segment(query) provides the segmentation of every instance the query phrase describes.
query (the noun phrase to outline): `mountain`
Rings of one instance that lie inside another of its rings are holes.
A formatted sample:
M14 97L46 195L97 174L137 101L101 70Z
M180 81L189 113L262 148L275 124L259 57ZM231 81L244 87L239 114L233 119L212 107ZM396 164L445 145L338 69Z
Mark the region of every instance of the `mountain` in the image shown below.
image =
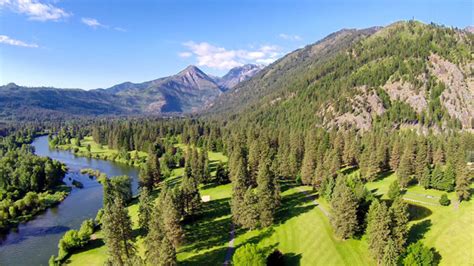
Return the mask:
M12 83L4 86L0 86L0 117L10 119L31 119L45 117L70 116L125 115L179 113L195 113L207 107L226 90L241 80L245 80L256 72L259 66L247 65L232 70L222 78L211 77L195 66L190 66L175 75L141 83L124 82L106 89L99 89L87 91L78 89L62 89L47 87L23 87Z
M98 115L107 114L114 115L139 113L139 110L135 108L133 102L127 102L127 100L115 95L109 94L103 91L88 91L77 89L59 89L48 87L23 87L12 83L0 87L0 116L9 119L30 119L59 116L86 115Z
M119 84L104 90L107 93L132 99L138 102L143 113L152 113L181 112L186 113L199 111L206 106L222 93L218 84L201 70L195 66L190 66L175 75L137 84L129 82Z
M420 130L434 129L459 128L471 131L474 125L474 62L471 56L474 45L474 35L465 31L432 24L428 25L414 21L401 21L383 28L377 27L361 30L345 29L332 34L316 43L290 53L261 71L251 79L236 86L227 92L224 97L219 97L207 111L209 116L225 118L227 122L244 123L254 126L273 126L284 125L288 128L308 127L313 125L331 128L344 127L353 127L363 131L375 126L390 127L414 127Z
M231 69L227 74L220 78L214 78L218 85L225 91L234 87L238 84L249 79L257 74L261 69L262 71L263 66L256 65L252 64L247 64L242 66L236 67Z

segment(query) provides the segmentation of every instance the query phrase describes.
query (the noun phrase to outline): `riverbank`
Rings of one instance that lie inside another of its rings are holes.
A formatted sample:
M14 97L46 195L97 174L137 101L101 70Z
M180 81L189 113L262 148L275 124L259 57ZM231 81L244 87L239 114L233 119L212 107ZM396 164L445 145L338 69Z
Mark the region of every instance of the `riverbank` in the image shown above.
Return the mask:
M20 223L24 223L34 219L35 217L44 212L50 208L58 205L68 196L71 191L71 187L64 185L60 185L52 190L39 193L30 192L30 194L28 194L23 198L16 201L9 207L9 215L17 214L16 218L3 220L0 228L0 233L4 235L17 228ZM24 208L28 209L28 212L20 212L17 206L25 206Z
M64 180L68 186L72 186L72 180L76 180L84 184L82 189L73 187L70 193L58 204L40 213L26 223L20 223L16 229L3 236L0 248L0 265L47 265L50 257L58 252L58 243L65 233L71 229L78 230L84 220L94 218L102 206L103 192L102 186L95 178L91 179L88 175L79 173L81 169L88 168L96 169L110 177L125 175L132 177L132 192L136 194L138 186L138 169L125 164L91 158L79 157L68 151L54 149L48 145L48 136L43 136L35 139L32 144L35 150L35 154L42 157L49 157L65 164L69 170Z
M102 145L95 142L91 136L87 136L78 143L77 138L71 138L70 143L68 144L61 144L55 145L50 139L49 143L52 148L69 151L77 156L98 159L111 161L126 164L131 166L138 167L143 163L146 162L147 154L146 152L138 151L137 150L126 152L121 152L115 149L111 149L106 145Z

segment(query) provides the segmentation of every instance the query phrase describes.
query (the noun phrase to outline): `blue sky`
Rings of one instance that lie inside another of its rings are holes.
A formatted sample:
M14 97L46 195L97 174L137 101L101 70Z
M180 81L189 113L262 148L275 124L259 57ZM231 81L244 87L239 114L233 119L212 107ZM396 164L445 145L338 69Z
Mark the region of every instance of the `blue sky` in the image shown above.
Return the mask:
M427 23L431 22L462 28L473 24L473 5L471 0L431 1L412 0L392 1L379 0L369 1L332 1L248 0L234 1L216 0L212 1L148 0L0 0L0 85L12 82L27 86L48 86L90 89L110 86L126 81L141 82L173 74L191 64L195 64L209 74L222 75L231 67L247 63L267 64L293 50L316 41L341 28L363 28L378 25L384 26L396 21L414 18Z

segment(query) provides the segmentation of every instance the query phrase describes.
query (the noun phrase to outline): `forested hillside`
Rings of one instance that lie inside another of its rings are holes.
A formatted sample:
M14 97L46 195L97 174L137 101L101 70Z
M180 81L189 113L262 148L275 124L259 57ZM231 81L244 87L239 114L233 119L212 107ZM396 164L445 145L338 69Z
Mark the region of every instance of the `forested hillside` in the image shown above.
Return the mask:
M374 28L363 30L343 30L330 35L318 43L293 52L269 66L252 79L239 85L227 94L219 98L209 112L231 117L236 121L267 126L286 125L299 130L314 125L329 127L349 126L365 130L373 126L392 127L413 126L438 129L453 128L468 130L473 128L474 106L473 58L474 35L465 31L432 24L428 25L413 21L395 23L384 28Z

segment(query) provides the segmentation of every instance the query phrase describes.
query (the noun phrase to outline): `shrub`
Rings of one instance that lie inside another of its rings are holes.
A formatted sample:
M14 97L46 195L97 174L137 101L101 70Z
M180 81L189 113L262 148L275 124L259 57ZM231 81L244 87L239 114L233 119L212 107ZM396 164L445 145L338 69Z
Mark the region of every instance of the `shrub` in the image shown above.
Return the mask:
M232 261L234 265L250 265L255 266L266 265L266 261L265 257L255 244L247 244L238 248L233 256Z
M450 205L450 201L446 193L444 194L440 197L439 202L442 206L446 206Z
M432 250L422 244L421 240L417 242L412 244L407 248L407 254L403 261L403 265L411 266L414 265L433 265L434 263L434 254Z

